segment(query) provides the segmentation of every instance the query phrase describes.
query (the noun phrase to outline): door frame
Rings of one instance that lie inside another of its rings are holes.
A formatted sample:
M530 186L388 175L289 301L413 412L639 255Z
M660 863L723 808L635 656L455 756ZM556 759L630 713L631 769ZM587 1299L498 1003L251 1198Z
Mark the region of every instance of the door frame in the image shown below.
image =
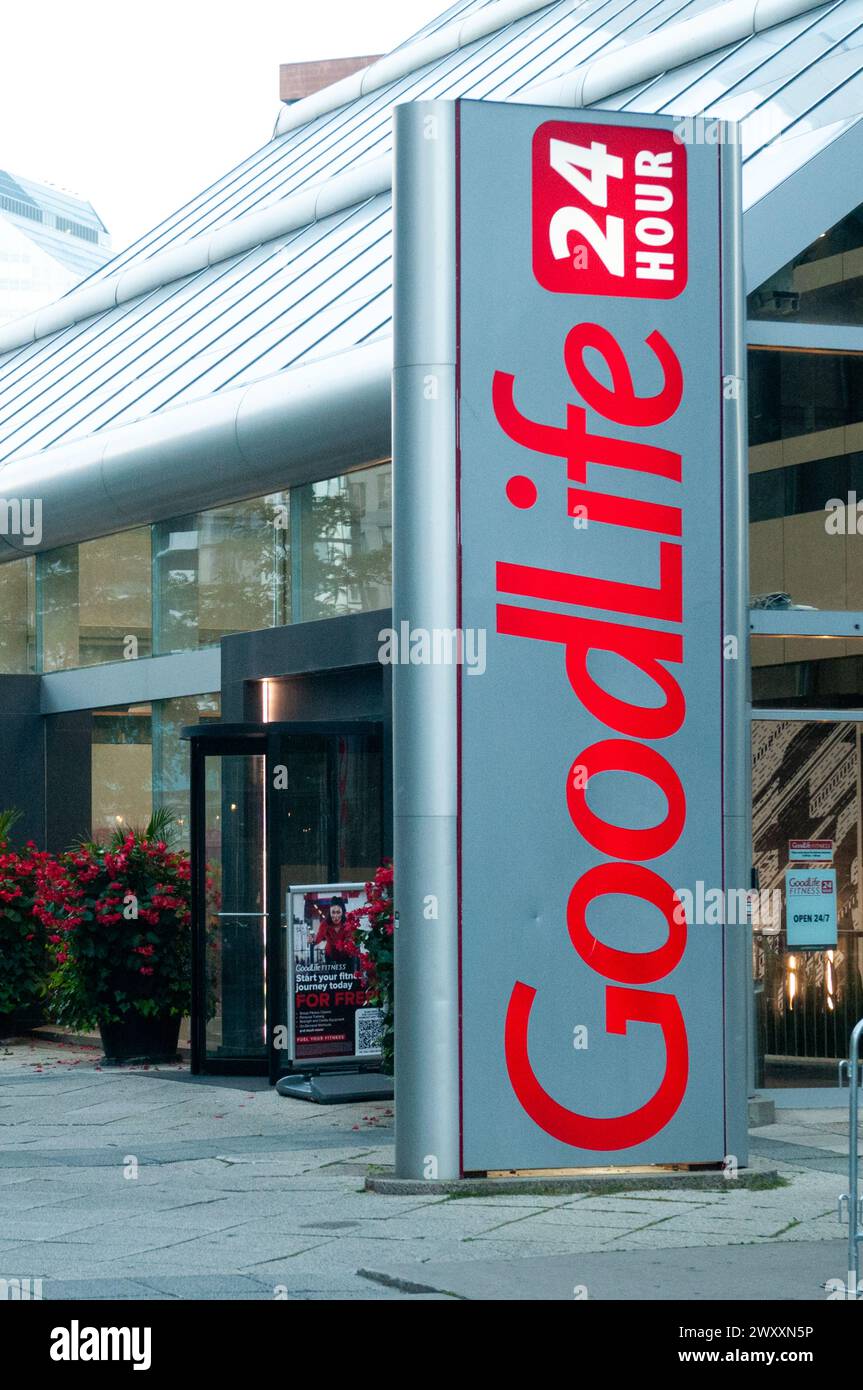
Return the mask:
M387 763L383 746L384 724L380 718L362 718L350 720L286 721L267 723L219 724L213 722L182 728L180 737L190 742L191 818L192 954L191 1074L234 1075L267 1075L271 1084L291 1070L283 1053L275 1047L275 1028L287 1024L287 968L285 935L281 921L280 865L270 843L271 827L276 823L272 766L284 736L319 735L327 740L327 797L330 811L327 850L329 882L338 880L338 787L334 751L337 739L345 735L379 733L382 739L381 812L382 841L386 840L382 823L385 803L384 780ZM205 758L237 755L264 756L265 794L262 804L266 866L263 878L265 923L265 1052L257 1058L208 1059L206 1048L206 915L202 908L205 901L206 857L204 839L206 824Z

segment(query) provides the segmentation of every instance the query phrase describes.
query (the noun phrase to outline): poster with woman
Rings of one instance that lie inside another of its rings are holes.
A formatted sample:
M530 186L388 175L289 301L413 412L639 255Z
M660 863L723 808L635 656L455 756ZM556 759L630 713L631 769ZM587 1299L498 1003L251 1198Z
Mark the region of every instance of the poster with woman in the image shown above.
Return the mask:
M299 1070L307 1063L316 1067L341 1061L373 1059L380 1055L381 1011L371 1003L366 975L362 965L361 932L357 934L348 916L366 903L365 884L344 883L327 885L299 885L288 890L287 911L292 948L288 953L289 1032L292 1062Z

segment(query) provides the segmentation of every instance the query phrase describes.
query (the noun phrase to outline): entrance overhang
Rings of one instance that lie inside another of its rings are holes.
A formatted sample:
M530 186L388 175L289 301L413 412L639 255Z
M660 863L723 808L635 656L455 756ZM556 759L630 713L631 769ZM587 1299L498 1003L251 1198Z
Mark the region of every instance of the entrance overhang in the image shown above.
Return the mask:
M391 340L386 338L109 430L102 431L11 462L0 473L2 494L7 503L40 497L42 504L42 533L39 545L25 545L22 535L0 537L0 562L167 519L178 515L319 480L390 457Z

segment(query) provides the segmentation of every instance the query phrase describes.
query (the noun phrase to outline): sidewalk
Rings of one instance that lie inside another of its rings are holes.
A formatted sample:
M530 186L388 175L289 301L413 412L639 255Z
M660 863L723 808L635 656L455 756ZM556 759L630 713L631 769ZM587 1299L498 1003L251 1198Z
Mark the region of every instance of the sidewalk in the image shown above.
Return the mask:
M42 1278L44 1298L433 1299L456 1298L825 1298L825 1280L845 1277L846 1255L836 1209L847 1161L847 1117L841 1109L780 1110L777 1124L753 1132L753 1152L780 1171L784 1184L767 1190L558 1196L505 1195L480 1198L383 1196L362 1190L366 1174L392 1165L393 1117L390 1105L320 1107L280 1097L260 1079L192 1078L185 1067L101 1070L96 1049L22 1040L0 1049L0 1278Z

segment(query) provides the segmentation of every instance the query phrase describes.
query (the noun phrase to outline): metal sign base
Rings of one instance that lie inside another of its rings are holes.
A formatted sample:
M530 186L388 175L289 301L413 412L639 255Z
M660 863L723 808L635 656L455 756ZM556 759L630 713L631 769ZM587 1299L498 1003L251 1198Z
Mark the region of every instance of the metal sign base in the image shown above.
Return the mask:
M275 1086L279 1095L320 1104L334 1104L355 1102L392 1100L394 1096L393 1078L381 1073L366 1073L355 1072L300 1076L284 1076Z

